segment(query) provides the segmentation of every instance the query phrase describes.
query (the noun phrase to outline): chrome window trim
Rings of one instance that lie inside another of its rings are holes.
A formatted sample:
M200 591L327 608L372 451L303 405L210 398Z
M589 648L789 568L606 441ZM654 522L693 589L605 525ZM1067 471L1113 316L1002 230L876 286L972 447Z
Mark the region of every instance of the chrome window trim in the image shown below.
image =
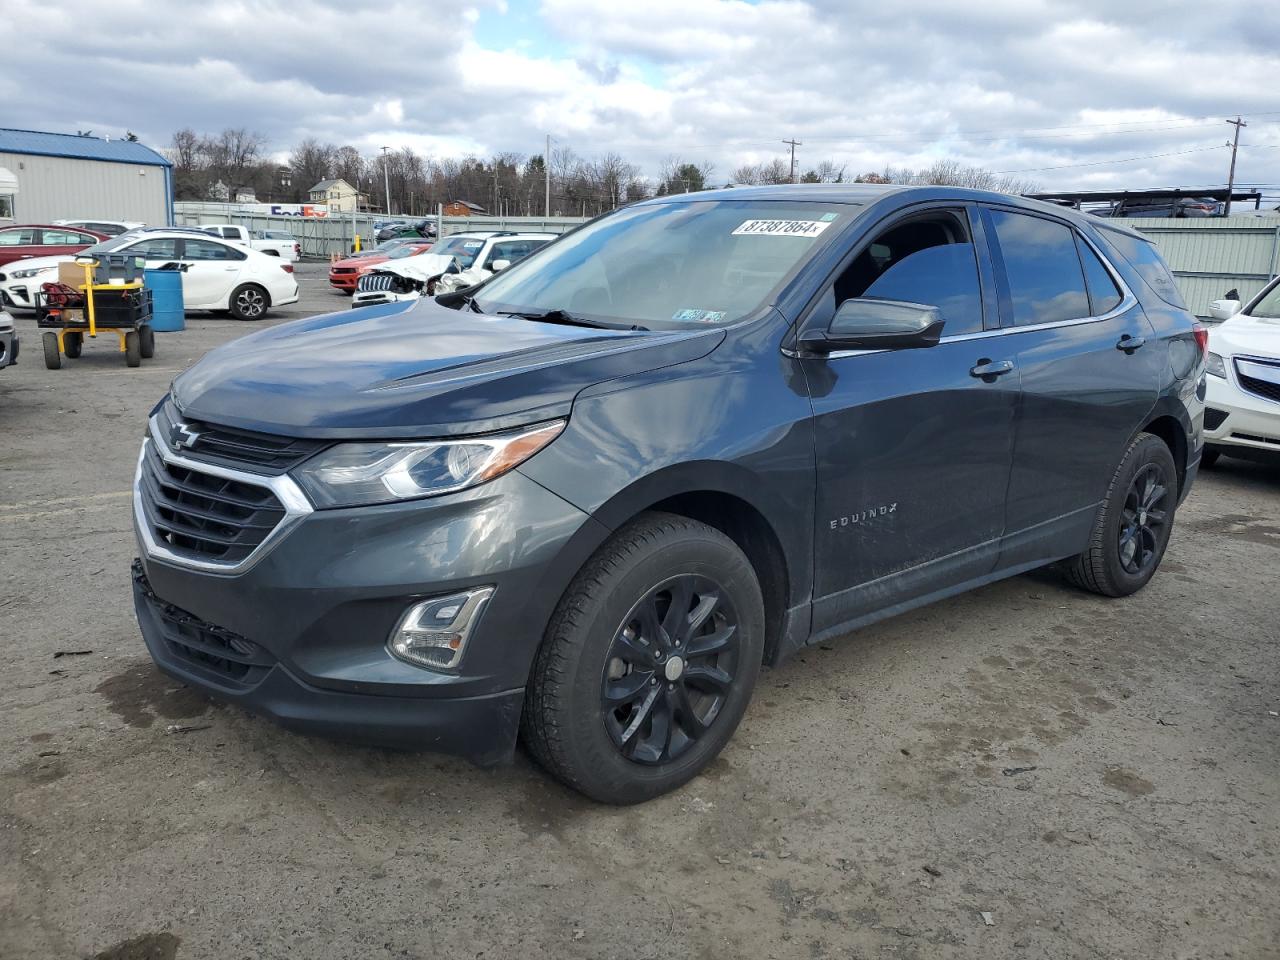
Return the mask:
M939 343L963 342L1032 331L1055 329L1109 321L1127 312L1139 303L1135 295L1107 257L1090 238L1070 224L1055 220L1067 227L1084 241L1099 259L1122 294L1121 302L1106 314L1017 326L1006 326L963 334L941 337ZM842 350L823 355L822 359L837 359L891 352L886 350ZM790 348L782 352L791 358L798 358L802 354Z
M135 529L147 557L187 569L230 576L244 573L254 566L299 523L315 510L298 484L289 475L265 476L232 469L189 458L172 452L161 435L157 414L149 420L149 436L144 439L140 448L133 486L133 504ZM167 463L213 476L270 489L284 507L285 515L276 526L253 551L241 560L232 562L194 559L178 553L156 539L147 520L142 498L142 473L149 445Z

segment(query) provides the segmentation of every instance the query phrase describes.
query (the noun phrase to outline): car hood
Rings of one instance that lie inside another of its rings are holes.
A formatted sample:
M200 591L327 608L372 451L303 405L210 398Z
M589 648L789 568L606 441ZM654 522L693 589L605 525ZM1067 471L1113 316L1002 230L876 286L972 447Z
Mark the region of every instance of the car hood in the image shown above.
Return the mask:
M74 260L74 255L61 255L57 256L35 257L12 261L0 266L0 273L4 273L7 279L9 274L16 270L39 269L50 267L55 267L60 263Z
M440 275L449 267L454 258L450 255L429 253L396 260L391 260L378 264L372 272L393 274L420 281L424 281Z
M380 263L388 259L385 254L359 254L335 262L331 267L366 267L372 264Z
M1280 318L1269 318L1238 315L1210 328L1209 350L1224 356L1251 355L1280 359Z
M343 438L395 438L455 436L510 428L568 415L576 393L594 384L691 360L709 353L725 336L716 328L650 332L603 330L476 314L442 307L430 298L327 314L264 330L215 349L173 381L173 398L186 417L244 429L300 437Z

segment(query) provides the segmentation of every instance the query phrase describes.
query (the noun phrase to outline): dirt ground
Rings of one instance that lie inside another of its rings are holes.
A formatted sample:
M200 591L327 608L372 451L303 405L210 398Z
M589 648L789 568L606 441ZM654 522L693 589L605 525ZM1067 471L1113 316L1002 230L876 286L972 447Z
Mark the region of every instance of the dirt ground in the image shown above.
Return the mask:
M131 612L129 488L145 416L174 375L209 349L253 328L211 316L159 338L157 358L132 371L100 342L59 372L44 370L33 322L24 318L22 363L0 373L0 958L544 958L1280 958L1280 472L1229 460L1203 475L1181 513L1163 569L1141 595L1113 602L1074 591L1047 573L1024 576L887 622L766 672L738 735L710 772L675 794L634 809L600 808L556 786L526 759L492 772L438 757L381 752L299 737L177 685L150 665ZM277 313L271 322L347 306L315 266L303 268L305 303Z

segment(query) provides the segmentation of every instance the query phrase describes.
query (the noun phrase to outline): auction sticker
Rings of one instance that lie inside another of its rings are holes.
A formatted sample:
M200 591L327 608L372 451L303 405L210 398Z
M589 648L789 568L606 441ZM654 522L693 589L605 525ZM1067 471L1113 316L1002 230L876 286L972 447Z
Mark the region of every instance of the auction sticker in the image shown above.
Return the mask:
M673 321L690 322L714 323L723 321L726 315L725 311L718 311L692 308L677 311L672 317Z
M790 236L791 237L816 237L830 225L830 221L796 220L747 220L732 231L732 235Z

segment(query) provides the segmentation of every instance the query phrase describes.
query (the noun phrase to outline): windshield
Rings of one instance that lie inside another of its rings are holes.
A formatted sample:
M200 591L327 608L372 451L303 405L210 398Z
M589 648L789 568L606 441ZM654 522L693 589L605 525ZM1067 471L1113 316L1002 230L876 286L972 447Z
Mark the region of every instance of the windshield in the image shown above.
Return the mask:
M476 304L485 312L541 313L561 309L587 318L668 328L697 324L727 324L757 311L812 253L857 214L859 205L789 201L741 200L708 200L644 205L624 209L578 229L498 275L481 290Z
M416 244L405 244L397 247L387 252L388 259L398 259L412 257L429 251L421 246Z
M80 256L111 253L135 242L140 238L140 234L130 231L111 238L81 251Z
M483 238L470 237L458 235L438 241L429 252L453 256L457 262L460 269L466 269L471 266L483 247L485 242Z
M1275 319L1280 319L1280 283L1273 283L1271 286L1247 312L1247 316Z

